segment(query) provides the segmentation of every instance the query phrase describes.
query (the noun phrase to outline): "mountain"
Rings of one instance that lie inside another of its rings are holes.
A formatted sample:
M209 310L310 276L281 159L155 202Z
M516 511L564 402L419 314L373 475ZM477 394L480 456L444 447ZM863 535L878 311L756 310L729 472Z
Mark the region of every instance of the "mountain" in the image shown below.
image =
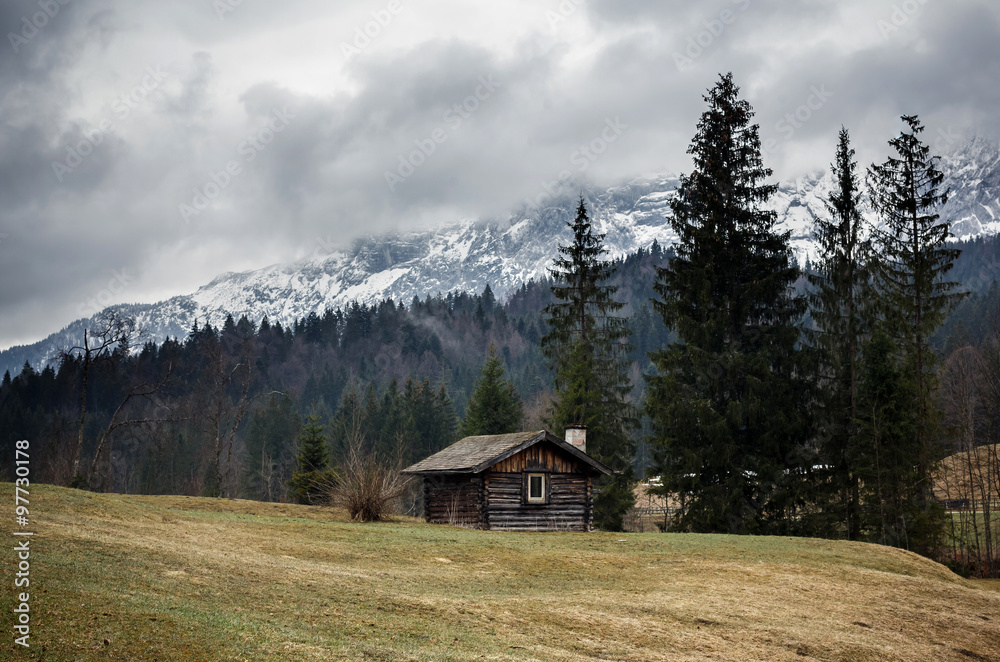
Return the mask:
M348 305L351 301L372 302L387 298L408 303L412 298L454 291L482 291L488 283L500 298L522 283L545 276L559 245L571 239L567 221L573 220L576 196L562 196L534 208L522 208L503 220L457 222L430 231L386 234L359 239L348 249L326 251L319 248L312 256L292 264L274 265L253 271L222 274L193 294L179 296L157 303L114 306L127 315L135 316L154 341L185 336L195 320L220 325L227 315L244 315L256 322L265 316L286 326L310 313ZM679 177L670 174L638 179L604 190L583 192L596 227L606 235L605 244L613 258L623 256L657 241L666 246L676 240L667 220L670 200L679 184ZM1000 144L972 136L960 142L940 161L952 194L942 214L954 221L953 232L959 240L1000 233ZM816 253L811 230L816 217L826 214L825 201L833 183L829 172L817 171L780 185L771 202L799 260ZM37 367L56 358L62 349L77 345L94 318L77 321L37 343L0 351L0 369L17 373L26 361Z
M966 240L981 236L991 236L1000 233L1000 144L975 135L960 143L959 148L942 156L941 168L945 175L945 184L952 193L941 211L942 218L952 219L952 232L957 238Z

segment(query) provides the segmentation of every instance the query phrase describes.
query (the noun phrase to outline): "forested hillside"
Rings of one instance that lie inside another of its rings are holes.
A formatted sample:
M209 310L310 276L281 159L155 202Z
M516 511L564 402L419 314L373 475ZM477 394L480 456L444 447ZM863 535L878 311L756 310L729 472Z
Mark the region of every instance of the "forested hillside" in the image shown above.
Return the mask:
M265 499L281 498L295 465L296 441L304 416L313 410L328 427L335 461L358 410L369 442L387 451L400 451L406 460L417 460L453 441L490 343L494 342L510 377L527 406L528 422L540 426L553 379L543 360L539 342L545 330L540 311L552 300L548 280L524 285L505 302L498 302L488 287L480 294L454 293L404 302L385 301L375 306L357 305L307 316L288 328L264 320L228 319L222 329L200 324L183 337L157 344L148 342L128 355L115 349L89 366L83 442L79 450L80 466L95 488L142 493L218 494ZM19 375L6 375L0 388L0 432L5 449L21 438L32 439L34 477L41 482L67 483L71 476L79 429L85 356L80 350L39 371L26 366ZM650 309L655 270L670 257L657 244L616 262L615 282L632 330L632 380L638 398L648 351L666 341L668 333ZM4 464L4 477L13 477L13 465Z
M215 488L217 458L221 454L227 494L275 500L283 496L294 465L295 445L302 419L313 407L329 428L336 448L343 443L343 423L355 406L367 415L365 425L386 449L394 444L397 432L406 431L406 458L418 458L452 439L492 340L505 361L507 372L527 406L528 421L539 424L553 380L543 361L539 342L544 332L541 311L552 299L548 280L524 285L505 302L497 302L489 290L479 294L454 293L407 303L386 301L376 306L357 305L304 318L288 329L264 320L235 319L219 330L203 324L186 335L157 345L148 343L128 358L117 353L94 363L88 383L87 408L81 462L87 468L110 425L101 461L113 467L105 479L106 490L152 493L211 494ZM0 390L0 433L5 449L21 438L31 439L36 452L32 470L39 481L62 483L69 481L74 444L78 438L83 360L79 351L56 367L5 375ZM647 354L668 342L668 332L651 307L656 267L665 264L671 253L655 245L617 262L614 278L631 328L632 381L637 403L650 365ZM1000 307L1000 290L980 276L994 267L999 243L995 237L959 243L963 251L954 272L974 293L957 307L933 340L946 353L987 334ZM225 420L238 413L246 381L245 411L229 443ZM146 396L128 394L146 385L157 389ZM236 370L245 355L251 358L250 371ZM207 411L222 392L222 410ZM4 463L4 478L13 477L13 464ZM645 448L640 444L639 469L647 460ZM112 418L126 397L128 402L113 423Z

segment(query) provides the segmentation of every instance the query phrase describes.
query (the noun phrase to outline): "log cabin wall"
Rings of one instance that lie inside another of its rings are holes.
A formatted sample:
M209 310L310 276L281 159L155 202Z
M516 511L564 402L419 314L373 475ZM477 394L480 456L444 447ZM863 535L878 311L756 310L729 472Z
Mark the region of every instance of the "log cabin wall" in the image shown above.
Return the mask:
M549 444L540 443L494 465L484 474L485 508L484 527L496 530L549 531L589 531L592 527L592 480L579 461ZM529 471L546 473L547 504L527 504L524 498L524 474Z
M486 502L485 519L488 529L497 530L547 531L589 531L592 527L591 478L586 474L547 473L548 504L525 504L523 497L523 473L486 472L485 477Z
M482 508L484 501L482 473L477 475L443 476L426 476L424 480L424 499L426 520L431 523L445 524L475 528L483 528L483 513Z

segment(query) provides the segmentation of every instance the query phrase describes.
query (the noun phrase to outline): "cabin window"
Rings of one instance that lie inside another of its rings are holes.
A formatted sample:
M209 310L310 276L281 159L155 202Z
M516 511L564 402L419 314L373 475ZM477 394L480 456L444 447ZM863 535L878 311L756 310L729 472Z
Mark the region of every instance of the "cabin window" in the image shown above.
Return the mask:
M546 503L546 497L545 474L541 473L529 473L527 476L527 503Z

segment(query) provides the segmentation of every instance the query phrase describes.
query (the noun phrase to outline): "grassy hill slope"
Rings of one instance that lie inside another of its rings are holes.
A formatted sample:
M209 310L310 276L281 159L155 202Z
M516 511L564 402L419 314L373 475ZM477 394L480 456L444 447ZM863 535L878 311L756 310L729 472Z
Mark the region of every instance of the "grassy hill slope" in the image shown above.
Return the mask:
M373 525L350 524L339 511L300 506L183 497L102 495L46 486L32 486L32 649L15 648L8 633L0 649L16 653L11 659L80 660L322 660L334 659L429 660L502 659L529 660L977 660L1000 659L1000 592L991 584L962 580L939 565L905 552L861 544L800 539L671 534L520 534L471 531L407 520ZM7 543L0 576L3 632L10 632L14 559ZM0 501L13 504L12 485L1 484Z

